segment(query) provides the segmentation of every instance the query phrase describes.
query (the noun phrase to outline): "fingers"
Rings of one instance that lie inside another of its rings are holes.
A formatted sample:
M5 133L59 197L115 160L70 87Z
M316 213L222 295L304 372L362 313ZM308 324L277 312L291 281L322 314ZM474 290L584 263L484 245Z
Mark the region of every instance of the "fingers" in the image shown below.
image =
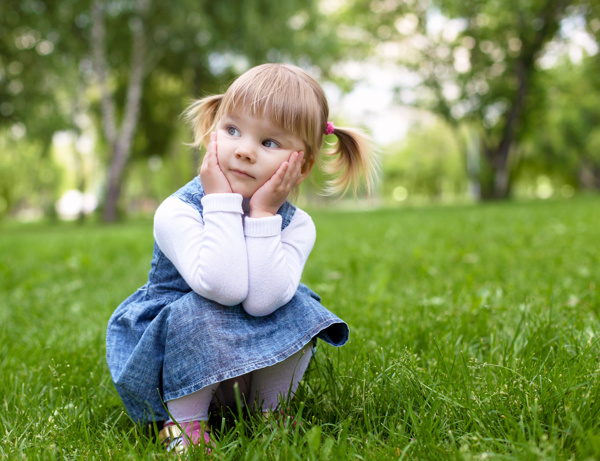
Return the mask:
M217 136L216 132L213 132L212 134L211 132L209 144L207 149L207 153L205 158L208 157L209 161L214 162L218 162L217 151Z
M285 201L295 185L297 184L302 174L303 156L303 152L292 152L287 161L283 162L269 180L255 192L250 201L250 217L256 217L271 216L275 214L279 208Z
M304 163L304 152L292 152L288 160L288 161L282 163L274 175L273 178L279 185L286 189L290 190L296 184L302 173L302 167Z
M290 159L288 161L289 164L287 172L287 178L290 184L290 187L294 187L298 182L302 174L302 168L304 164L304 152L300 151L301 152L294 152L290 155Z
M201 168L204 169L210 168L211 164L216 161L217 145L216 141L217 139L216 134L214 131L210 136L209 144L208 144L206 153L204 156L202 163Z
M287 182L286 179L289 175L290 167L289 161L287 161L282 163L276 171L271 179L273 180L273 185L277 187L278 186L283 186Z
M200 173L200 177L206 194L213 193L224 193L231 192L231 187L226 177L220 167L218 159L217 133L213 132L210 136L210 140L207 147L207 151L202 162Z
M216 132L212 132L210 135L208 150L213 150L216 154L217 140L217 134Z

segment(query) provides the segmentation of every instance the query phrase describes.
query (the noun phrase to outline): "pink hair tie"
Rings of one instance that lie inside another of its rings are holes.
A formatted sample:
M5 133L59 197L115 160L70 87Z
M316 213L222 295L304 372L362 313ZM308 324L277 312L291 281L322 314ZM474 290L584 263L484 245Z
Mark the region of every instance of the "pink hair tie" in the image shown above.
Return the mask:
M328 121L326 125L325 132L326 135L329 135L333 133L335 128L333 123L329 121Z

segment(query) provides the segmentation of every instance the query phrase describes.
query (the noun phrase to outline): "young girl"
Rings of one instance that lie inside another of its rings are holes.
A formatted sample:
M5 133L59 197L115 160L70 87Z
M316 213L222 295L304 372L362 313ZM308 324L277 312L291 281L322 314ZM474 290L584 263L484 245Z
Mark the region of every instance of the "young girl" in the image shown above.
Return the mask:
M155 247L148 282L117 307L107 326L107 360L114 383L133 421L167 421L160 435L171 450L182 450L189 445L209 442L208 416L210 404L235 405L235 391L256 411L274 411L281 399L291 398L308 366L317 337L334 346L343 346L350 336L347 324L320 304L320 297L299 282L304 266L313 246L317 232L310 217L286 199L310 173L318 158L324 135L335 135L338 139L327 167L335 176L329 190L344 193L351 187L355 190L362 175L370 188L372 165L367 139L356 130L335 127L328 120L328 106L323 90L309 75L295 66L280 64L267 64L253 68L238 78L224 94L198 100L186 111L194 129L195 145L207 148L198 176L166 200L156 210L154 227Z

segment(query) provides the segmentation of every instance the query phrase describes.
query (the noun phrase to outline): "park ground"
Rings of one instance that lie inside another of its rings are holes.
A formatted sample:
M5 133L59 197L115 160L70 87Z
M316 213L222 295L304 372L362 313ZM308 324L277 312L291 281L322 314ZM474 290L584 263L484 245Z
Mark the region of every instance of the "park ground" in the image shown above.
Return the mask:
M298 424L282 424L242 415L223 416L214 432L215 448L210 459L276 460L373 459L540 460L600 458L600 196L588 196L569 199L456 206L432 206L357 212L313 212L318 238L302 280L322 296L324 304L350 324L351 341L340 350L321 344L290 409ZM0 223L0 459L141 459L168 458L147 429L132 425L112 385L105 361L105 326L114 308L146 280L153 243L151 220L142 220L108 226L99 224L32 224ZM197 449L190 457L200 459L205 455Z

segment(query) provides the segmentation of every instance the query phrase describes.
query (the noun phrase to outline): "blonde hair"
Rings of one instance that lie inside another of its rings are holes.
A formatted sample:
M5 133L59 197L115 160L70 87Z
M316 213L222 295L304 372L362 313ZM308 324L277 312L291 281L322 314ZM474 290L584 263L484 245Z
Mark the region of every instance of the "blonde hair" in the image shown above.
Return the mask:
M307 165L311 166L318 162L329 114L329 109L325 94L320 85L302 69L288 64L264 64L251 69L237 78L224 94L206 97L195 101L184 114L193 127L194 140L192 145L198 148L207 147L211 132L215 131L217 123L225 115L247 110L251 115L267 116L279 127L302 139L305 145L304 157ZM351 187L355 196L362 176L368 191L371 192L375 175L375 164L368 137L358 129L335 127L332 134L337 137L337 142L333 144L331 149L323 153L330 159L321 169L333 177L328 181L326 192L345 194Z

